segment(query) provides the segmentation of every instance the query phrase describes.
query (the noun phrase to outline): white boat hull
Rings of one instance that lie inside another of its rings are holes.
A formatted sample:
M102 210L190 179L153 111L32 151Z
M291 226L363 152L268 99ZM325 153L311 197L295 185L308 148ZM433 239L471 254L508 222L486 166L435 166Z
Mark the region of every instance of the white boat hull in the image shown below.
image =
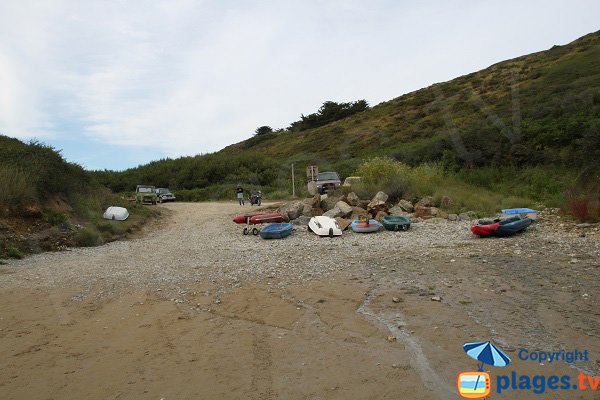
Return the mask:
M308 225L310 230L311 230L316 234L320 236L330 236L330 237L342 235L342 231L335 219L325 216L317 216L310 219Z
M112 206L107 209L103 215L103 218L111 220L115 220L122 221L127 219L129 215L129 213L127 209L122 207Z

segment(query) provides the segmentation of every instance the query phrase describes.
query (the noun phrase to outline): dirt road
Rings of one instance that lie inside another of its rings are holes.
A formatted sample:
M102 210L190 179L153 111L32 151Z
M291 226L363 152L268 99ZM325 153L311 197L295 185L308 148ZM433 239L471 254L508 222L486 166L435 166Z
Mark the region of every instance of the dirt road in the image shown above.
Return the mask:
M559 232L541 223L516 238L483 240L469 236L466 224L435 221L416 224L407 232L384 232L373 235L346 234L341 238L317 238L301 227L290 237L276 242L241 236L241 228L230 221L241 208L233 203L177 204L161 205L168 215L139 238L94 248L42 254L0 266L0 399L363 399L456 399L456 373L474 369L477 363L462 351L464 341L493 340L513 359L508 367L487 367L493 376L491 398L548 399L598 399L599 392L547 388L545 394L534 394L535 387L497 392L500 375L569 375L575 384L579 373L600 375L599 248L597 239ZM589 359L572 363L522 360L522 350L551 352L587 350Z

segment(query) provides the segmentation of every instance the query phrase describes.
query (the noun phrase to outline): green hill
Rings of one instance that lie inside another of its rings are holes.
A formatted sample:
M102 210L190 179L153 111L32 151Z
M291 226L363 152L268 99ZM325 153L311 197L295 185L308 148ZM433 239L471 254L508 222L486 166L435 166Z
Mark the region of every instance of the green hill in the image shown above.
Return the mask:
M0 257L21 257L23 253L58 249L64 246L78 245L83 246L97 245L124 235L128 231L140 224L154 212L140 206L131 205L100 184L87 172L81 166L65 161L58 151L49 146L36 142L24 143L16 139L0 135L0 147L1 151L0 164ZM109 205L121 205L129 208L131 217L126 222L106 221L101 218L103 212Z
M318 164L322 169L334 169L344 176L352 175L364 160L376 156L385 156L412 166L433 163L444 172L470 185L555 205L563 201L567 186L579 178L577 186L596 183L600 156L600 31L585 36L569 44L495 64L486 69L410 93L316 128L306 129L309 124L293 123L288 128L260 134L212 154L157 161L119 173L109 171L95 172L98 179L116 191L131 190L138 182L147 182L181 191L184 197L201 199L229 195L231 186L238 182L282 195L290 192L289 166L294 162L301 182L304 166ZM313 120L303 116L300 122Z

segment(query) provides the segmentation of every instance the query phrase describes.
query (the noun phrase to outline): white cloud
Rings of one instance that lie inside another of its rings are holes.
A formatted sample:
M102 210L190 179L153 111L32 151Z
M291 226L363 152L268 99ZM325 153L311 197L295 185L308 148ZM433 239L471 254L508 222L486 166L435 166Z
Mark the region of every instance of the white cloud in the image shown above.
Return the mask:
M154 147L171 156L213 151L250 136L257 125L284 127L304 113L311 113L325 100L347 101L365 98L373 104L427 85L481 68L494 62L569 41L596 28L600 5L590 1L566 4L558 1L545 2L541 10L538 3L480 1L476 2L310 1L221 2L217 1L65 1L0 2L0 132L19 137L34 136L51 138L63 135L83 135L92 140L118 145ZM565 21L564 11L568 9L571 17Z

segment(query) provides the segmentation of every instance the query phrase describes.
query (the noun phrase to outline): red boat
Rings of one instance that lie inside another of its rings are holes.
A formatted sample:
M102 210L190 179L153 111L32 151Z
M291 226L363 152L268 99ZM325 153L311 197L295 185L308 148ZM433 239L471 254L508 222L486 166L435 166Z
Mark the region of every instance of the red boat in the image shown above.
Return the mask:
M471 230L473 234L481 236L487 236L491 235L499 228L500 224L501 223L497 222L495 223L482 225L478 224L478 225L471 226Z
M268 223L279 223L284 221L282 214L278 213L272 213L268 214L250 214L238 215L233 218L233 222L240 224L245 224L249 226L244 228L243 233L245 236L250 232L249 225L255 225L263 224ZM257 236L260 231L258 228L253 228L252 233Z

